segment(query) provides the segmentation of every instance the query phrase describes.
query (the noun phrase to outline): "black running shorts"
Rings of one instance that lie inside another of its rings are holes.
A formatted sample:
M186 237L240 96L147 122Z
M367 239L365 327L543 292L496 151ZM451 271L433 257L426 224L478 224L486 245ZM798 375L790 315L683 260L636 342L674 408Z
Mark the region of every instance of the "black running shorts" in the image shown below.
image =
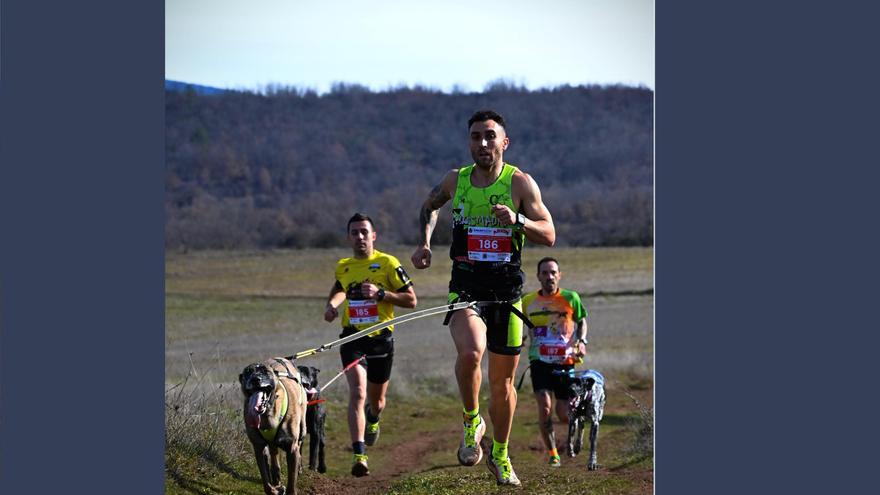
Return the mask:
M552 390L556 399L567 400L569 395L568 391L567 382L564 375L552 373L555 370L567 371L573 369L572 365L551 364L538 360L534 360L530 362L530 373L533 391L537 392L541 390L549 391Z
M466 301L507 301L522 312L521 298L524 276L518 270L510 275L486 276L479 276L471 273L453 270L449 288L448 303ZM507 355L519 355L522 347L523 321L516 315L512 313L509 304L492 304L479 308L478 312L487 326L487 347L492 353Z
M373 383L380 384L387 382L390 378L394 353L393 338L390 332L386 330L381 335L374 337L365 337L343 344L340 348L340 356L344 367L362 356L367 356L366 362L367 380ZM357 332L357 328L347 327L339 337L344 337Z

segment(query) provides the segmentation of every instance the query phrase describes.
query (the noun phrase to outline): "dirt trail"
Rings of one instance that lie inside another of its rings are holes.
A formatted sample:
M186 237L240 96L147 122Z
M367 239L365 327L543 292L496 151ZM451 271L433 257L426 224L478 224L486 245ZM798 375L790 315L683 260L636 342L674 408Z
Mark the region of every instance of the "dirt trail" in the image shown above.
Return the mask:
M393 483L402 478L441 469L453 469L459 466L455 457L455 450L461 434L461 425L459 421L447 420L441 429L430 431L420 430L417 437L389 447L378 447L388 450L382 462L372 466L369 477L355 478L347 474L332 478L307 471L310 483L301 489L301 493L312 495L371 495L387 493ZM626 479L634 483L634 488L627 488L627 494L650 495L653 491L653 469L622 465L614 467L606 466L590 474L593 478ZM535 477L583 476L584 462L566 462L559 471L547 471L525 464L519 474ZM615 392L606 408L606 414L633 413L636 407L628 397ZM517 452L524 450L542 452L544 448L537 434L537 424L533 424L534 435L524 441L511 439L511 449ZM626 395L631 395L644 404L652 402L652 390L639 390L629 389ZM557 438L567 437L567 426L555 423ZM485 454L491 451L491 434L487 434L481 443ZM480 471L489 479L489 473L485 467L485 461L473 468ZM610 451L600 448L600 456L610 456ZM443 457L431 456L434 452L443 452ZM528 420L521 417L519 421L535 421L530 416ZM607 435L610 430L606 428L600 435ZM600 447L608 445L601 440ZM435 462L429 462L428 458L433 458Z
M346 477L335 479L317 475L313 478L312 489L304 492L313 495L324 495L328 494L339 495L369 495L386 493L393 481L405 474L415 474L423 471L431 467L424 460L427 455L439 451L445 451L450 449L450 445L457 443L462 428L455 422L450 422L449 427L436 431L426 432L420 435L417 441L403 442L392 447L388 458L395 460L377 468L371 468L370 475L362 478ZM449 454L450 462L449 466L457 466L455 459L455 452L450 450Z

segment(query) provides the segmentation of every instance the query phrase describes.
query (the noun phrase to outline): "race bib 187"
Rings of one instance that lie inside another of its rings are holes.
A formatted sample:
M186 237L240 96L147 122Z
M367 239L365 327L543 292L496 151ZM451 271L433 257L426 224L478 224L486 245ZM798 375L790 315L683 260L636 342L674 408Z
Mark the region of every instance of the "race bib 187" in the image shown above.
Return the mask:
M565 357L566 353L566 345L541 344L539 348L539 353L542 357L553 358L557 358L561 359Z

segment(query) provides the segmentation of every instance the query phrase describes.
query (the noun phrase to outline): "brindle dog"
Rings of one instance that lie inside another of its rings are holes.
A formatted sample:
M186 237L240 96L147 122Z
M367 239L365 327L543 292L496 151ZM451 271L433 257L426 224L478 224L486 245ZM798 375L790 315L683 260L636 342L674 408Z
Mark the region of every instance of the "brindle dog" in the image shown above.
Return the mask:
M247 366L238 377L244 397L243 411L247 435L252 444L266 495L296 494L296 483L298 475L302 468L301 447L306 430L306 396L298 369L288 359L275 358ZM286 487L281 484L280 450L286 454L288 481Z

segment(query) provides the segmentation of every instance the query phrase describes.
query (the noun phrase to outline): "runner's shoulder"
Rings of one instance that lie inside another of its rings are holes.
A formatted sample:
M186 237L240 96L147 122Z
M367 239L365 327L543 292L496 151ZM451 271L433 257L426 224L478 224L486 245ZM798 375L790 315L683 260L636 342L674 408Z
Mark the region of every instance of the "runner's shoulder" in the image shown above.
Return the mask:
M337 275L348 272L350 270L358 270L365 269L368 265L380 261L376 258L373 258L372 261L354 257L341 258L337 263L336 268Z
M571 290L561 289L560 292L565 299L565 300L569 302L569 305L576 309L579 307L583 309L584 317L588 313L586 308L581 297L577 291ZM577 313L574 314L577 316Z
M522 302L523 308L527 308L537 297L538 296L538 292L537 291L533 291L526 294L522 297Z
M457 186L458 177L461 170L467 167L460 167L451 169L446 173L441 181L441 186L445 191L451 195L455 193Z
M527 173L515 166L514 165L515 170L511 178L511 187L523 188L527 189L537 185L536 181Z
M564 295L580 299L580 296L578 292L574 290L568 289L560 288L560 292Z
M391 269L393 269L401 265L398 258L388 253L383 252L376 250L375 252L377 253L376 260L377 262L381 263L383 268L388 267Z

